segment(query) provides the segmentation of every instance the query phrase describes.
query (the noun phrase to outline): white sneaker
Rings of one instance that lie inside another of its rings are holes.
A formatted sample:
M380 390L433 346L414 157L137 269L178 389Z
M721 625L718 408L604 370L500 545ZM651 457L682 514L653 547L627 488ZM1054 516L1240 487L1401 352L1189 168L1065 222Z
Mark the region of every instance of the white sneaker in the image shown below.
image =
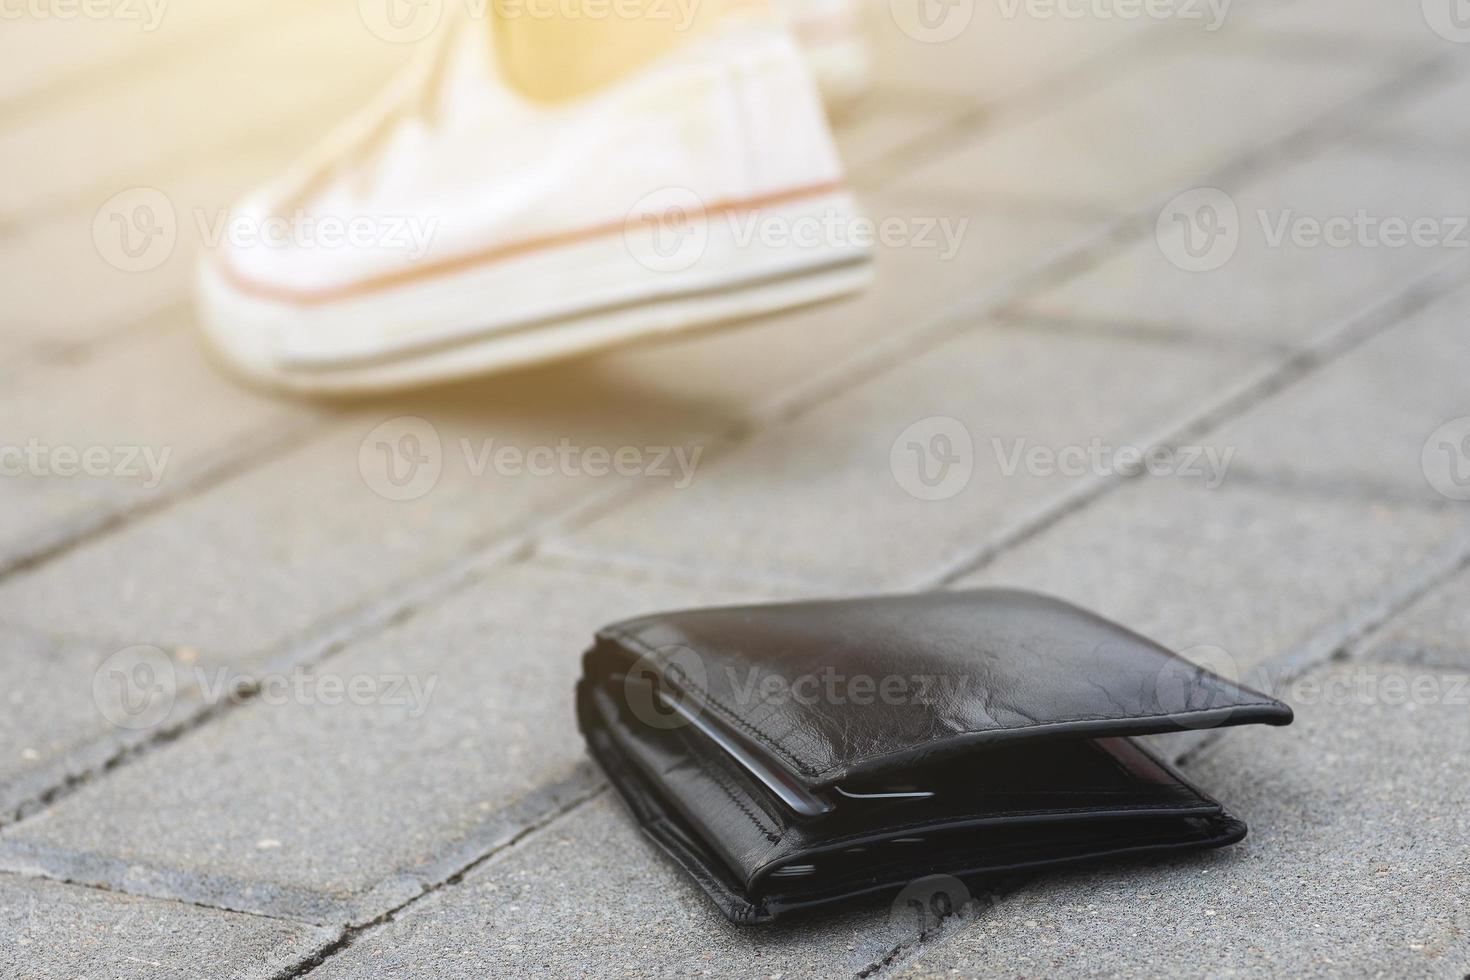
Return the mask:
M874 76L872 51L858 0L779 0L777 5L796 38L829 108L839 111L871 90Z
M451 32L370 108L281 179L255 194L233 213L223 242L202 261L199 288L205 334L229 362L256 379L298 391L350 393L429 383L535 363L611 345L804 304L854 290L867 282L870 250L844 234L811 233L813 229L850 227L856 216L810 75L788 33L769 23L744 21L702 37L592 97L550 107L525 101L499 79L483 23Z

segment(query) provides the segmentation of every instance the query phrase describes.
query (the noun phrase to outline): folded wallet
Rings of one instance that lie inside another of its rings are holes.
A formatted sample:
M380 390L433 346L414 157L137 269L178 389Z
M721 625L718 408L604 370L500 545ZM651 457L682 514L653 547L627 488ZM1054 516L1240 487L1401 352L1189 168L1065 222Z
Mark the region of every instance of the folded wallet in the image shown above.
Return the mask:
M1245 837L1246 826L1129 736L1248 723L1289 724L1291 708L1198 666L1112 622L1054 598L1011 590L974 590L679 611L646 616L605 627L586 654L577 693L579 725L594 756L646 834L694 879L732 921L751 924L941 874L958 878L1126 855L1228 845Z

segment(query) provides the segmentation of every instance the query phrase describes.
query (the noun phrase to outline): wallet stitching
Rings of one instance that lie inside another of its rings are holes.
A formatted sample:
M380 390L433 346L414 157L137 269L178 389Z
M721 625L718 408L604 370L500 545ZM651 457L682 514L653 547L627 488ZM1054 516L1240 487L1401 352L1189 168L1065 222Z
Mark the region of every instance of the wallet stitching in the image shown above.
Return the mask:
M716 904L737 922L759 922L765 911L764 905L755 905L744 888L739 894L709 871L702 856L692 850L677 831L676 826L666 815L660 813L640 826L644 833L666 849L680 867L684 869Z
M738 714L736 710L694 678L686 678L717 710L772 749L808 776L819 779L843 772L855 764L852 760L822 768L799 759L794 751L751 724ZM1089 721L1149 721L1167 718L1180 718L1220 711L1218 707L1181 711L1161 712L1152 714L1075 716L1064 721L1035 721L1022 725L1009 725L985 729L967 729L956 732L956 736L979 735L1001 731L1014 732L1050 726L1062 726ZM630 644L638 651L663 663L665 659L661 653L640 638L620 627L605 630L607 635ZM1235 702L1228 708L1265 707L1277 706L1278 702L1269 700ZM916 751L921 747L897 750L897 754ZM868 761L876 757L870 756L857 762Z
M686 674L687 679L711 704L734 723L780 754L786 760L808 775L816 776L822 772L816 766L803 762L795 756L794 751L779 743L771 736L751 724L738 714L735 709L709 690L704 684ZM640 638L620 629L611 631L610 635L627 643L643 654L654 658L661 663L665 662L663 655Z
M706 770L713 780L739 809L743 812L770 843L778 843L783 839L780 835L763 825L751 808L742 800L738 796L728 782L728 777L711 768Z
M704 762L699 771L709 777L725 794L731 801L755 826L770 843L780 843L782 835L766 827L748 803L740 797L728 775L720 769L718 761L704 758ZM696 749L687 731L681 730L680 735L693 756L703 756Z

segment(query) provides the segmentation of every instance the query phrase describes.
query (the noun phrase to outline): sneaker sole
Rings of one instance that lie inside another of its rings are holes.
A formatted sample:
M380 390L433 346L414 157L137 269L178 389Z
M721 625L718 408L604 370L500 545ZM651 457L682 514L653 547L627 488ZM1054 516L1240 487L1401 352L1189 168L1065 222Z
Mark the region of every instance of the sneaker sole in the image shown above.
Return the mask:
M231 371L257 384L295 393L347 396L404 389L516 369L596 351L721 326L732 326L739 320L815 303L861 289L871 279L871 252L849 245L773 249L750 243L731 251L733 241L720 241L728 257L719 280L702 271L662 272L634 269L646 292L539 316L528 315L475 328L441 331L421 330L355 349L321 342L312 349L268 349L259 342L260 331L241 326L282 317L282 306L241 291L214 263L203 263L200 275L201 330L208 345ZM406 309L471 309L484 296L500 295L481 272L455 274L395 291L393 302ZM575 276L596 264L586 252L573 257L552 252L510 271L513 279L535 281L537 268L557 296L576 295ZM324 304L300 314L303 321L323 312L332 318L332 329L352 331L352 313ZM627 245L621 241L597 245L622 262L627 266ZM606 281L606 267L590 276L593 281ZM795 220L814 212L783 215L783 220ZM372 303L358 306L366 313L376 309Z

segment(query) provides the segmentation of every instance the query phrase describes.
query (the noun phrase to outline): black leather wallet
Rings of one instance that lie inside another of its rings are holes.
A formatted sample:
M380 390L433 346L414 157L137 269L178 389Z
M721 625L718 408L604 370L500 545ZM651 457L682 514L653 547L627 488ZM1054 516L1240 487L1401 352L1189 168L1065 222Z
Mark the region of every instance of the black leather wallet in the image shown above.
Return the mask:
M1060 600L1019 591L977 590L682 611L641 617L604 628L586 655L577 694L579 723L593 754L647 835L695 879L732 921L749 924L937 875L963 877L1121 855L1227 845L1244 838L1246 826L1129 736L1244 723L1289 724L1288 706L1192 664L1148 639Z

